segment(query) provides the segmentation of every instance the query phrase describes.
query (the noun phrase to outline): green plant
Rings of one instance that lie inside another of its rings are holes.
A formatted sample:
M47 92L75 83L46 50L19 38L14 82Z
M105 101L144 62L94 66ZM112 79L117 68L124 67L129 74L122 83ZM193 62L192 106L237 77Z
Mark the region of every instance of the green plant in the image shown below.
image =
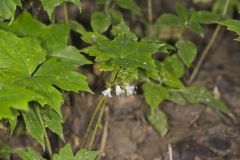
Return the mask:
M204 35L202 24L210 24L215 23L226 26L240 36L240 22L236 20L226 20L218 14L208 11L200 11L190 10L179 4L175 5L177 15L165 13L160 16L154 25L152 18L152 0L148 0L148 22L143 18L140 8L133 0L97 0L98 5L104 5L103 10L92 13L90 23L93 31L86 31L82 25L75 21L69 21L66 9L66 2L72 2L81 9L80 0L41 0L43 6L53 23L54 21L54 8L63 3L65 12L65 23L54 23L46 25L35 18L25 10L14 19L15 10L17 6L21 6L21 2L17 0L0 1L0 17L6 20L0 23L0 119L8 121L12 133L17 124L17 117L22 116L26 126L26 130L45 150L45 146L50 157L54 160L66 159L73 160L94 160L98 152L90 151L92 149L97 131L100 126L107 99L113 95L131 95L135 93L137 85L141 87L145 98L150 107L147 116L148 120L159 133L163 136L167 133L168 129L167 117L164 112L160 110L159 105L163 101L168 100L180 104L193 104L204 103L227 115L232 116L229 110L222 101L204 88L197 86L186 86L182 79L186 69L190 69L197 55L197 46L191 41L183 37L189 29L202 36ZM75 70L78 65L93 64L98 66L99 71L112 73L109 80L89 123L85 138L82 146L88 149L81 149L74 157L71 147L67 145L59 151L59 154L53 154L46 128L57 134L64 141L62 126L63 122L60 107L67 92L72 91L76 92L80 91L93 92L88 86L85 76ZM121 9L128 10L135 16L140 17L142 23L149 29L149 33L144 37L140 38L132 32L120 11ZM161 27L171 28L172 26L180 28L181 36L172 44L160 40L156 34ZM70 30L80 33L83 41L89 45L84 48L78 49L68 43ZM44 159L32 148L27 151L17 151L23 160L37 159ZM95 58L94 62L89 61L81 52ZM226 2L224 13L227 13L228 2ZM91 138L89 134L92 127L94 128ZM156 58L156 55L162 55L161 59ZM85 144L88 137L90 137L89 143ZM92 124L97 117L96 125Z

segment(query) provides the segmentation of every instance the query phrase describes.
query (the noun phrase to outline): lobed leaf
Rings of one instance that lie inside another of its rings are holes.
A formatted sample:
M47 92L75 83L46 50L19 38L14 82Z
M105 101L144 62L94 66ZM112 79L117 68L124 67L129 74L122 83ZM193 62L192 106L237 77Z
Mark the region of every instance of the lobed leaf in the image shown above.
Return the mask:
M236 33L237 33L237 34L239 37L235 40L240 41L240 22L239 20L230 19L228 20L227 20L219 22L218 23L227 27L227 29Z
M54 153L53 160L95 160L96 157L98 153L97 151L89 151L84 149L80 149L76 155L75 157L74 155L70 145L68 144L66 145L62 148L60 149L59 154L55 154Z
M20 157L24 160L44 160L46 159L42 158L40 154L33 149L31 148L29 148L28 151L19 151L17 152Z
M26 127L27 132L35 139L37 140L37 142L41 145L44 150L45 150L44 132L44 129L40 121L40 119L39 119L35 109L32 107L28 112L22 112L22 113ZM33 107L38 107L39 106L35 106ZM26 153L25 151L24 153Z
M116 67L131 68L142 68L147 70L151 70L155 68L154 60L152 58L152 54L156 53L158 50L162 45L162 44L147 42L141 41L143 42L136 42L122 37L118 37L113 40L103 39L99 39L95 42L97 43L83 50L91 55L96 57L96 61L102 63L107 61L111 63L112 65Z
M14 116L11 110L11 107L16 109L23 110L28 110L28 102L33 101L37 101L43 106L47 104L54 108L57 113L61 114L60 109L63 99L61 94L53 85L68 91L75 91L82 90L91 92L86 81L86 77L74 71L75 65L71 63L64 61L58 61L53 59L45 61L46 57L46 51L42 49L39 43L36 39L30 38L18 38L12 33L0 30L1 37L0 38L0 84L7 86L0 89L2 93L1 101L0 118L13 118Z

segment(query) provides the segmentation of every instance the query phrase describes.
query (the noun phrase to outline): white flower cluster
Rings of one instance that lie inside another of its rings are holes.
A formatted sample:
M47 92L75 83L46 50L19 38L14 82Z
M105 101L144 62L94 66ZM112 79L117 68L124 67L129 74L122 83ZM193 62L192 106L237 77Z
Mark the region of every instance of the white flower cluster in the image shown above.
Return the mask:
M115 93L118 97L119 96L125 93L127 94L125 95L129 95L128 96L133 94L135 93L135 89L136 87L132 85L128 85L124 88L126 89L122 89L118 84L115 88ZM103 96L108 97L112 97L112 89L110 88L105 89L107 90L102 91Z

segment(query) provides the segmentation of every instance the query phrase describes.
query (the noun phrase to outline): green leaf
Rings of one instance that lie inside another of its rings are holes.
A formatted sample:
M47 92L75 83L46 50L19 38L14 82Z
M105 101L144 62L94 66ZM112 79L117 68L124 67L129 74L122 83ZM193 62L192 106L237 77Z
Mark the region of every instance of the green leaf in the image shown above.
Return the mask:
M28 102L35 99L37 95L33 91L20 87L15 86L11 86L9 87L5 87L1 89L0 90L0 103L1 101L0 107L0 119L4 118L11 119L13 122L17 115L13 112L12 108L22 110L28 110Z
M35 107L39 107L37 106L31 107L31 109L27 112L22 112L22 113L26 127L27 132L35 139L37 140L40 145L41 143L42 148L45 150L44 132L45 127L44 129L42 126L40 120L37 115L36 109L34 108Z
M156 130L161 136L163 136L167 133L168 129L167 116L166 117L165 113L158 109L154 109L156 110L150 110L150 111L147 116L148 120L150 123Z
M144 96L147 102L151 107L151 111L152 110L158 107L158 106L161 102L169 97L169 94L167 89L159 85L152 83L144 83L143 86Z
M93 31L101 33L105 32L109 27L111 24L111 17L107 14L103 12L94 12L91 16L91 26L93 30Z
M52 14L55 8L56 7L65 2L71 2L78 6L81 11L81 7L80 4L81 6L80 0L41 0L43 7L47 12L49 17L51 18L52 16Z
M43 108L41 108L41 114L42 114L45 127L45 128L49 128L51 130L59 136L64 141L63 131L62 126L62 119L56 111L47 106Z
M59 154L54 154L53 156L53 160L95 160L96 157L98 153L97 151L90 151L83 149L79 150L75 157L74 155L70 145L68 144L67 144L62 148L60 149Z
M214 23L215 21L219 20L220 17L216 14L212 12L206 11L196 11L192 13L190 19L190 21L194 21L199 23L208 24Z
M110 12L112 24L119 24L122 20L123 22L123 16L121 12L117 10L113 10L115 9L111 10L110 11Z
M188 20L190 16L190 13L188 9L182 5L178 3L176 5L176 11L179 16L186 20Z
M202 88L197 86L193 86L188 88L187 88L185 92L184 91L184 95L188 103L194 103L192 104L201 103L207 104L209 105L217 110L227 114L231 112L229 110L222 101L215 97L212 93L208 91L204 88Z
M239 20L230 19L228 20L227 20L219 22L218 23L227 27L227 29L236 33L237 33L237 34L239 37L235 40L240 41L240 22Z
M184 67L182 63L176 55L171 55L173 56L167 56L169 57L165 58L162 64L163 65L163 69L171 75L177 78L179 78L183 76L184 74Z
M140 9L138 5L133 1L135 0L114 0L115 3L119 6L125 9L127 9L137 14L140 14Z
M12 151L11 147L7 144L2 144L0 147L0 159L3 160L10 160L11 153Z
M51 60L48 60L38 69L34 75L34 78L38 79L43 81L43 83L49 83L50 85L52 84L58 86L63 89L69 91L76 91L76 92L80 90L91 92L86 81L86 77L83 75L74 71L75 65L71 63L65 62L60 62L53 59L49 59Z
M0 3L0 17L6 19L14 19L15 11L17 6L21 6L21 0L1 0Z
M190 29L194 32L198 34L202 37L204 36L204 34L203 27L197 22L193 21L189 21L188 23L188 27L190 27Z
M29 13L25 11L25 12L16 18L16 19L12 24L11 26L8 26L8 23L2 22L0 24L0 28L1 28L5 30L10 31L21 37L34 37L41 41L41 43L42 47L48 50L49 52L56 49L63 48L67 45L68 41L69 30L69 26L65 24L54 24L47 26L36 19L33 18Z
M91 151L83 149L82 149L79 151L78 152L75 157L75 160L95 160L98 154L98 152L96 151Z
M112 28L111 33L116 37L120 38L133 39L131 40L135 41L137 40L137 36L133 33L131 32L129 26L125 23L124 19L123 21L122 19L118 25L114 25Z
M73 20L69 20L68 24L71 30L72 30L80 34L85 33L83 32L87 32L86 31L83 25L78 22Z
M42 63L45 59L46 52L40 46L37 40L32 38L23 38L21 39L16 37L14 34L0 30L1 37L0 38L0 73L9 74L12 76L11 79L14 79L19 77L30 76L34 71L38 65Z
M74 156L70 145L68 144L66 145L62 148L60 149L59 154L54 154L53 156L53 160L74 160Z
M86 52L92 56L95 56L97 62L101 62L109 61L114 65L118 67L129 68L143 68L147 70L151 70L155 68L154 60L152 58L152 54L156 53L158 50L162 45L162 44L153 43L149 42L135 42L131 40L129 40L125 38L119 37L120 38L116 38L113 40L102 40L96 41L96 45L92 45L92 46L85 49L85 53Z
M16 90L21 93L20 95L25 98L18 100L16 94L15 89L10 88L9 94L11 94L7 96L15 96L16 101L9 102L9 101L5 100L4 107L1 107L0 116L4 116L9 118L13 116L10 109L10 106L17 109L27 110L27 102L35 100L39 102L43 106L46 104L50 105L53 108L60 114L60 107L63 101L62 94L52 85L56 85L59 87L68 91L75 91L82 90L91 92L88 86L86 81L86 77L74 71L75 65L71 63L64 61L57 61L53 59L43 62L45 59L46 51L41 48L39 43L36 39L30 38L17 38L14 34L0 30L1 37L0 38L0 75L1 79L0 82L5 85L14 85L21 86L24 92ZM25 92L24 88L28 89ZM27 95L22 95L21 94L26 94Z
M64 48L60 48L55 50L48 55L51 57L53 57L59 60L60 60L72 63L78 65L80 65L91 64L92 62L86 58L86 57L79 53L81 52L76 48L72 46L67 46Z
M28 151L19 151L17 152L20 157L24 160L44 160L46 159L42 158L40 154L33 149L31 148L29 148Z
M170 56L165 59L164 62L160 63L160 62L155 64L157 64L157 69L159 73L160 74L162 79L162 83L163 83L168 86L175 88L184 88L184 86L182 82L179 78L184 74L184 67L182 63L180 61L176 55L172 55L174 56Z
M178 50L178 55L183 62L187 67L190 67L192 63L196 57L197 53L197 50L195 44L193 42L186 40L181 40L177 42L176 46Z
M221 100L216 97L210 92L208 91L204 88L197 86L190 86L192 87L188 87L182 90L179 90L179 92L178 96L182 96L182 101L183 99L189 104L197 104L202 103L207 104L217 110L221 112L226 114L230 114L230 111ZM172 95L172 94L173 93L169 94ZM176 94L175 95L176 97Z
M166 13L167 14L162 14L157 20L156 24L158 27L167 26L180 26L180 27L184 26L184 19L182 19L182 18L175 15Z
M14 119L10 119L8 120L10 127L10 137L12 135L17 125L17 117L19 113L18 112Z

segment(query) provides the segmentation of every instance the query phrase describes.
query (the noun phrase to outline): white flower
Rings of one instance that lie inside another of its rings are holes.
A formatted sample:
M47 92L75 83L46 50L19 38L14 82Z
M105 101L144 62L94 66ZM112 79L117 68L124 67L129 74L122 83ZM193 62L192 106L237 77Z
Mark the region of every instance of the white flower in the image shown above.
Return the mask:
M119 85L117 85L115 89L116 95L118 96L122 94L123 92L124 94L124 89L123 91Z
M125 87L127 95L131 95L135 93L135 86L131 85L133 86L126 85L128 86Z
M112 97L111 92L111 88L107 88L106 90L102 91L103 96L108 97Z

